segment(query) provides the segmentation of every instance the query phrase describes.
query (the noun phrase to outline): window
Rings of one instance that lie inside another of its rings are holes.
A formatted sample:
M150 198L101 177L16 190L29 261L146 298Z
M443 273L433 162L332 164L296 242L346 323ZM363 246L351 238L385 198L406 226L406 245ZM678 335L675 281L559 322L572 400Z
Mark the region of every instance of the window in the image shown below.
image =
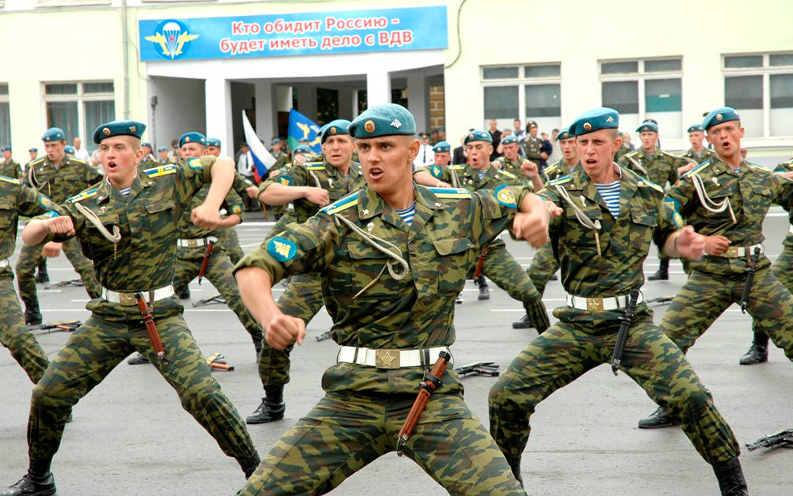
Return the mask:
M740 113L742 125L745 129L745 136L751 138L788 137L793 136L793 53L781 53L777 54L759 54L725 55L723 61L723 71L725 79L725 105L736 108Z
M489 129L489 119L497 119L499 129L512 128L514 119L520 119L523 130L527 120L536 120L541 130L549 131L561 127L560 63L514 66L482 67L481 77L484 104L483 129Z
M10 107L9 98L9 89L7 83L0 83L0 146L11 145Z
M95 129L101 124L115 119L114 85L112 81L102 81L98 82L68 83L44 83L44 97L46 104L46 118L48 127L56 126L63 129L68 143L78 136L82 137L84 145L90 152L97 147L90 139Z
M645 119L653 119L658 122L660 135L675 139L682 138L684 127L682 121L682 58L663 58L622 61L600 61L600 73L602 97L602 105L613 108L620 112L620 125L623 130L633 132Z

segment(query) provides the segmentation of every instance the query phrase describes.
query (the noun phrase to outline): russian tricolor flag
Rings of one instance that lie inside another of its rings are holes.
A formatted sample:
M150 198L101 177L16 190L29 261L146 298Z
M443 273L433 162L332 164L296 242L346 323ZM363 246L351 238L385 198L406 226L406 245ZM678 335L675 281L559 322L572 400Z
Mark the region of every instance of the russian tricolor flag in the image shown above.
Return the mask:
M242 113L243 121L244 135L254 162L254 176L257 183L260 183L267 173L268 169L276 162L276 160L257 136L247 117L244 109Z

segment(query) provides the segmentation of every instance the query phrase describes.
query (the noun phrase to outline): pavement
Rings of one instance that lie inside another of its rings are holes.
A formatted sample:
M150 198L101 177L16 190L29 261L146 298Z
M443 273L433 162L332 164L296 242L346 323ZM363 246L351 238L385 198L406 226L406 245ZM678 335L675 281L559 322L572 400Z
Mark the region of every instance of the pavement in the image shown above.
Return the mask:
M614 378L609 367L603 364L545 400L532 417L532 434L523 458L523 475L529 494L558 495L693 495L718 494L716 478L679 428L645 431L637 428L637 421L655 409L654 403L624 373ZM123 363L74 407L74 422L68 424L53 467L60 495L133 495L234 494L245 482L236 462L224 455L214 441L182 408L174 392L150 365L132 366ZM769 363L742 367L737 362L751 342L751 319L733 304L689 352L688 357L742 444L782 429L793 428L792 366L780 349L771 347ZM216 293L208 282L201 285L191 283L193 299L185 304L185 317L205 355L220 351L236 370L214 374L243 417L255 410L262 394L252 343L234 315L223 304L192 308L194 301ZM478 361L494 361L504 368L536 335L535 330L512 330L511 323L522 316L522 306L492 284L490 301L477 301L477 288L470 282L463 291L464 304L456 306L457 341L452 349L457 365ZM307 341L293 352L292 382L286 387L286 419L248 428L262 457L288 428L321 398L320 374L335 361L337 346L331 341L314 340L332 324L324 310L309 324ZM7 352L0 352L0 374L5 402L0 409L0 487L15 483L27 468L26 425L32 384ZM340 495L438 495L446 493L416 465L391 453L357 472L332 493ZM741 460L752 495L791 495L793 451L744 451ZM87 294L79 286L44 290L38 285L44 320L87 319ZM494 377L465 377L465 398L476 415L487 425L487 394ZM772 260L779 255L789 224L785 213L775 208L765 223L766 248ZM672 261L670 282L647 282L642 290L648 299L676 293L686 280L679 262ZM238 231L245 252L259 245L268 232L268 224L245 222ZM53 283L77 277L63 255L48 264ZM45 352L52 358L67 340L68 333L58 332L38 335ZM549 310L562 304L564 293L559 281L549 282L544 299ZM507 240L510 252L527 267L535 251L526 244ZM647 274L654 272L659 262L653 250L644 267ZM665 307L655 309L655 321L659 322Z

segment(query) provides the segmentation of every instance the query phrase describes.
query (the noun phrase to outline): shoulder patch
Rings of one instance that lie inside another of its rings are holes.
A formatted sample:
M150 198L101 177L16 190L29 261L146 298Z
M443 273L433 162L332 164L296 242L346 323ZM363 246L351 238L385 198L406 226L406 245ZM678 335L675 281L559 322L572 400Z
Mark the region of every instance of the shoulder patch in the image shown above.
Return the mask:
M21 181L17 179L1 175L0 176L0 181L2 181L18 185L21 184Z
M92 197L97 194L98 188L93 189L84 191L75 196L71 197L66 200L69 203L75 203Z
M691 170L683 174L683 177L687 177L693 174L697 173L706 168L712 163L709 159L698 166Z
M284 238L277 237L272 239L268 242L267 249L268 253L279 262L285 262L294 258L297 252L297 247L295 243Z
M293 183L293 179L287 174L282 173L277 176L274 180L276 183L281 184L288 186L291 186Z
M506 171L499 169L497 171L498 174L501 174L509 178L513 179L517 179L517 176L507 171Z
M323 162L313 162L309 163L305 163L304 166L307 170L312 171L324 171L325 169Z
M511 188L503 184L493 190L493 194L497 201L502 205L511 208L517 208L516 199L514 193Z
M437 198L452 199L456 198L458 199L471 198L471 192L465 189L459 188L442 188L430 187L429 189Z
M431 165L428 170L429 171L431 175L437 179L440 179L442 176L442 171L441 167L435 164Z
M549 185L557 185L566 183L572 180L572 173L567 175L559 178L548 182Z
M638 180L637 185L639 187L650 187L656 190L661 193L664 193L664 189L660 186L645 178L641 176L638 176Z
M202 163L200 159L195 157L191 157L193 158L188 159L187 164L190 169L194 171L203 171L203 167Z
M176 173L175 164L163 165L165 166L156 167L144 170L145 174L152 178Z
M332 215L357 205L358 203L358 197L359 193L356 192L331 204L319 210L329 215Z

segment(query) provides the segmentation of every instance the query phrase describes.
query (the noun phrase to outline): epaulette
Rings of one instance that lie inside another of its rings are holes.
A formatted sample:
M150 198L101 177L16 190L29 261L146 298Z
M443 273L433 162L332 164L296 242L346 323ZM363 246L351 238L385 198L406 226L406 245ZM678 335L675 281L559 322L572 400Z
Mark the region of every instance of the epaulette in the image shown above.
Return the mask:
M75 158L77 157L70 156L69 159L70 161L84 165L86 165L88 164L84 161L80 159Z
M656 190L661 193L664 193L664 189L660 186L655 183L654 183L646 178L637 175L637 176L639 180L637 183L638 188L639 187L648 186Z
M17 179L9 177L2 175L0 175L0 181L4 181L10 183L18 185L21 184L21 181Z
M74 196L67 199L66 201L70 203L74 203L94 196L97 194L98 188L93 189L84 191Z
M310 163L305 163L304 166L307 170L312 171L324 171L325 167L323 162L314 162Z
M768 170L764 167L760 165L750 162L746 161L746 164L750 167L755 169L767 171Z
M449 169L460 170L464 170L466 166L462 165L450 165L446 167Z
M321 211L329 215L332 215L357 205L358 203L358 198L359 192L354 192L356 193L351 194L321 209Z
M545 169L545 171L544 171L546 175L554 172L559 168L559 164L557 161L557 163Z
M573 177L571 173L569 175L550 181L546 184L551 185L555 185L564 184L572 180Z
M628 153L623 156L627 157L631 157L631 158L637 155L638 153L638 151L636 150L633 151Z
M507 171L501 170L502 169L497 169L497 173L501 174L511 179L517 179L517 176Z
M45 156L28 163L28 166L35 166L45 161L46 157L47 156Z
M708 160L691 170L683 174L683 177L687 177L695 173L699 172L710 165L712 160Z
M450 199L470 198L472 193L468 190L460 188L451 188L431 187L427 189L429 189L435 196L439 198Z
M144 173L151 178L158 177L170 174L176 173L176 168L174 164L167 165L161 166L143 170Z

